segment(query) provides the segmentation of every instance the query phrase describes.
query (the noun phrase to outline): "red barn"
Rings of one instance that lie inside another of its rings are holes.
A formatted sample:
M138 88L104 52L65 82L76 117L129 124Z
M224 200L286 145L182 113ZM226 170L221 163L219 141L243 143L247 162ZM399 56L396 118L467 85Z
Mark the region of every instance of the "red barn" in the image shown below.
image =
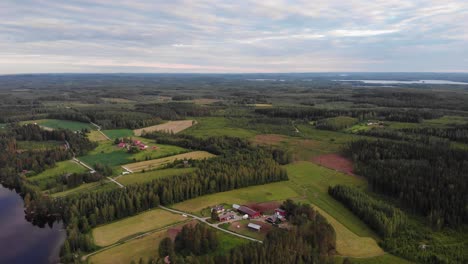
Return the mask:
M275 209L275 213L278 215L283 216L281 217L286 217L286 211L280 208L276 208L278 209Z
M260 213L248 207L244 206L239 206L238 211L243 214L247 214L249 217L250 218L257 218L261 216Z

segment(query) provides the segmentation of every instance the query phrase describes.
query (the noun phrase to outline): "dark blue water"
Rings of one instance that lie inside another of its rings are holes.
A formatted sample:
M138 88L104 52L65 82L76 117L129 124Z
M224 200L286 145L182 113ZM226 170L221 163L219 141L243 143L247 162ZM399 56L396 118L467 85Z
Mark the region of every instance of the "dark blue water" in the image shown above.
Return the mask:
M48 226L41 228L33 225L25 219L25 215L24 211L22 198L14 191L7 189L0 185L0 263L19 264L36 264L57 263L61 245L64 241L66 235L64 230L62 230L62 224L56 224L51 228Z

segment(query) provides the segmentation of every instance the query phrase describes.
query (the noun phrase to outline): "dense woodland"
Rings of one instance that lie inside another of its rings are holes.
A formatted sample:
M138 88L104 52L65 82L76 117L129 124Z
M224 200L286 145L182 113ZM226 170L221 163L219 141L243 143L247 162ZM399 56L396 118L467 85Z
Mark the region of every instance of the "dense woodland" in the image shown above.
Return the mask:
M468 182L468 152L449 148L445 146L398 143L386 141L371 141L361 140L350 143L347 151L356 163L355 168L357 173L366 177L374 191L397 198L401 203L415 211L425 215L435 227L449 226L456 227L468 223L468 208L466 207Z

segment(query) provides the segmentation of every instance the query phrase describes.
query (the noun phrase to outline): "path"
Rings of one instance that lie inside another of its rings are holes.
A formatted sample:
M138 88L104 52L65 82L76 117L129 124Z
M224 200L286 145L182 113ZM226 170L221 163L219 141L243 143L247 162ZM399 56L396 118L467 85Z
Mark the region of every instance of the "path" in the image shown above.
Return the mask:
M123 169L129 173L133 173L133 171L124 166L121 166Z
M91 173L96 171L91 167L83 162L74 157L73 156L73 161L75 161L77 163L90 170ZM121 188L125 188L125 186L111 178L112 177L107 177L107 179L116 184Z
M93 125L97 128L97 131L103 135L107 140L111 140L111 138L110 138L105 134L101 131L101 127L98 125L92 122L89 123Z
M227 230L219 227L218 224L212 224L206 221L206 220L210 218L203 218L184 212L168 208L161 205L159 205L159 209L160 208L167 211L178 214L185 215L189 216L214 228L219 230L241 238L256 242L263 243L261 240L259 240L246 236Z

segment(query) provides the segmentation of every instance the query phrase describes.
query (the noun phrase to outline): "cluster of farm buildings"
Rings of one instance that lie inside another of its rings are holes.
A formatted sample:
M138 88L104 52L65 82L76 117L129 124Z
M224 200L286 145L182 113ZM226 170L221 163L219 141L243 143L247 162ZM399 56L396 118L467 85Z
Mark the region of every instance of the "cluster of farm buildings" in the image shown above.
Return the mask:
M242 219L246 220L248 219L252 220L254 219L263 220L266 222L276 225L286 221L286 211L280 208L275 208L273 215L262 215L262 213L247 206L234 204L232 206L233 210L226 210L223 205L218 205L210 209L213 213L214 210L218 215L218 221L223 222L234 220ZM247 226L251 229L256 231L260 231L261 226L250 222Z
M116 145L120 148L126 148L127 150L131 148L132 147L136 147L140 149L141 150L145 150L149 148L149 146L139 140L125 140L123 139ZM157 146L153 146L152 149L158 149L158 147Z

